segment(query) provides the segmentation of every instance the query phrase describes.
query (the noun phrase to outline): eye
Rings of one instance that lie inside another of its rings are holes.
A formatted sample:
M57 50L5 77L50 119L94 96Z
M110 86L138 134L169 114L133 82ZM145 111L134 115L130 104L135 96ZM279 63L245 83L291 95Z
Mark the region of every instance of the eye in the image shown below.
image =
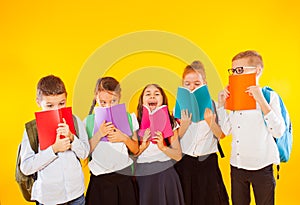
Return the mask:
M47 104L46 107L51 108L54 106L51 104Z
M188 82L184 82L184 86L189 86L191 84Z
M64 106L65 104L65 102L60 102L59 104L60 106Z
M148 93L146 93L145 96L150 96L150 94Z

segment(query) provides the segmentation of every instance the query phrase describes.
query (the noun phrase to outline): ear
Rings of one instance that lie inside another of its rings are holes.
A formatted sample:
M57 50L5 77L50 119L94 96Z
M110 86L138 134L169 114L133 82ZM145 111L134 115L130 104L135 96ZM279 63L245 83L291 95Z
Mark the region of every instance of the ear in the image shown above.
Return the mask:
M256 69L256 73L258 73L255 75L260 77L262 73L263 69L261 66L258 66Z
M36 102L39 107L41 107L40 102L41 101L37 98L36 97Z

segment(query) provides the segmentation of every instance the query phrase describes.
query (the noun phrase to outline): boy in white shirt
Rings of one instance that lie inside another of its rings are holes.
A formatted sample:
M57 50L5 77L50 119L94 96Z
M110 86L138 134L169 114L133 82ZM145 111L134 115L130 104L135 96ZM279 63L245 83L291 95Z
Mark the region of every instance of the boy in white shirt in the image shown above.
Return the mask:
M285 128L285 124L281 114L279 99L278 95L274 92L271 93L269 105L263 95L261 87L259 85L259 79L263 70L263 64L262 57L255 51L248 50L237 54L232 60L232 68L228 70L231 75L240 75L252 73L256 73L256 85L248 87L245 92L254 98L256 102L256 109L250 110L231 111L229 114L225 111L224 106L226 99L230 94L227 88L220 92L219 96L218 111L220 123L223 132L227 135L232 134L232 148L230 161L231 167L231 195L233 205L242 205L250 204L250 186L252 184L256 205L274 205L275 180L273 174L273 164L280 164L278 149L273 137L279 137L283 135Z
M47 205L66 204L73 205L84 205L85 203L84 193L85 189L84 182L84 177L79 159L85 159L89 153L89 144L84 125L79 118L75 116L78 127L78 132L76 137L70 130L68 124L64 123L59 123L56 130L57 134L55 143L44 150L39 149L37 154L32 149L29 140L28 134L25 129L23 136L20 153L21 159L20 170L26 175L30 175L37 172L37 178L33 185L31 195L31 200L36 201L40 205L44 204ZM43 111L58 109L66 107L67 93L63 81L59 78L53 75L49 75L40 79L37 86L37 96L36 101ZM66 136L61 139L60 136Z

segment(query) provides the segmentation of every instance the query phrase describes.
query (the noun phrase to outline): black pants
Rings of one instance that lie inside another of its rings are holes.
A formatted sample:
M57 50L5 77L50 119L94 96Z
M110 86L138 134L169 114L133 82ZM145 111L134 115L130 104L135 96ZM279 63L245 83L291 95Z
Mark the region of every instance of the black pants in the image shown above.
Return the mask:
M276 183L273 174L273 165L269 165L259 170L251 170L239 169L235 167L231 166L231 187L232 205L249 205L251 200L250 193L250 186L251 184L253 189L256 205L274 205L274 199L275 185Z

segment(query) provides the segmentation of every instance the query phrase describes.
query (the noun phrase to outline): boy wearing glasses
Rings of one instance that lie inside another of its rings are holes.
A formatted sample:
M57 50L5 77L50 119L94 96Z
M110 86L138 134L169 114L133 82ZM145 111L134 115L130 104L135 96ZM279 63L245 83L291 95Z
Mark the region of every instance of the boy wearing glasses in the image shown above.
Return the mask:
M252 184L256 205L274 205L275 180L273 174L273 164L279 164L280 162L278 150L273 137L278 137L282 136L285 130L285 124L281 114L279 99L278 95L274 92L271 93L270 99L270 103L268 104L262 93L262 89L259 85L259 79L263 70L263 61L261 56L255 51L248 50L237 54L232 60L232 68L228 70L231 75L241 75L245 74L256 73L256 86L249 86L245 92L252 96L256 101L256 109L250 110L238 110L227 113L224 108L226 98L230 95L229 91L225 89L219 93L218 113L222 130L226 136L232 133L232 148L230 161L231 167L231 196L233 205L250 205L250 186Z

